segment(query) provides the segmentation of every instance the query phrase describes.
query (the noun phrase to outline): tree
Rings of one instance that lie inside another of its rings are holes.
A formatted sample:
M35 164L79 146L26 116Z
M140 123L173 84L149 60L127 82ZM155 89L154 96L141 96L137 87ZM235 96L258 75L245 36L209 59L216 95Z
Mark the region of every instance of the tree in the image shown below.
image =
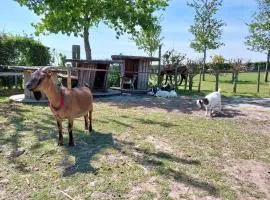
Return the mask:
M267 54L267 61L265 71L265 82L269 81L268 80L268 74L270 55L270 1L268 0L257 0L258 6L258 13L255 13L253 17L254 17L252 21L248 26L249 26L249 31L250 35L246 38L246 44L249 48L249 49L254 51L263 52Z
M159 47L163 39L164 38L160 36L161 34L161 30L162 30L160 25L156 25L158 26L154 26L151 30L146 31L142 31L136 35L132 38L135 42L139 49L143 49L150 57L152 57Z
M216 78L215 91L218 91L219 87L219 76L222 70L225 70L227 65L225 64L225 60L223 56L219 55L216 55L212 57L212 62L210 66L210 71L214 74Z
M193 85L193 79L197 74L201 72L201 67L203 63L201 60L194 60L188 59L187 64L188 71L189 87L189 91L192 91ZM198 87L198 92L200 92L200 84Z
M194 39L191 43L190 46L196 51L204 54L203 59L203 80L205 80L206 59L207 55L206 56L207 50L220 48L219 47L224 44L219 41L221 37L222 33L222 28L225 24L220 20L216 19L215 16L218 10L218 7L222 6L222 0L188 0L187 5L195 9L194 24L190 26L189 31L194 35Z
M69 35L79 36L83 37L84 41L86 57L87 61L92 59L89 38L89 29L94 26L97 26L101 21L105 24L116 31L116 37L119 38L119 36L125 33L136 35L140 31L148 32L150 30L158 24L158 18L154 13L160 10L164 10L167 5L169 0L153 0L149 1L141 0L85 0L76 1L72 0L63 0L59 1L51 0L14 0L20 3L21 6L27 6L29 9L34 11L37 15L41 16L41 21L33 26L36 28L36 34L45 33L61 33Z
M249 61L248 63L244 63L243 60L244 59L238 58L236 59L231 59L229 62L230 67L231 65L232 73L233 90L233 93L236 93L237 89L238 76L239 72L244 71L248 71L248 65Z

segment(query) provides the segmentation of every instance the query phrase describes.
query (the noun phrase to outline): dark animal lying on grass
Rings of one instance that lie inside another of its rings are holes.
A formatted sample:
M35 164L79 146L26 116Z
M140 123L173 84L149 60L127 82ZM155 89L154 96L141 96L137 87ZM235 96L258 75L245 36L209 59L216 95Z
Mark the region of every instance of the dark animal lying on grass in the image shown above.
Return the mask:
M58 145L63 145L62 122L63 119L68 119L69 145L74 146L74 143L72 131L74 118L84 116L85 122L85 129L90 131L91 133L92 129L92 119L93 103L93 99L92 94L89 88L85 86L71 89L68 89L64 87L61 87L55 83L52 79L52 73L55 69L51 67L44 67L36 71L32 74L30 79L26 86L30 91L33 91L35 97L38 101L41 97L41 92L45 93L48 98L51 111L55 116L57 122L59 134Z

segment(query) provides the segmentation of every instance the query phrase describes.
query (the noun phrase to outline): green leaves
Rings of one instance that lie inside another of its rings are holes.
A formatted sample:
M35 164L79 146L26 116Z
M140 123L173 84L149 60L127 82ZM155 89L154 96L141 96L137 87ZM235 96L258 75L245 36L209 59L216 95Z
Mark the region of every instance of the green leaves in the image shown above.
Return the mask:
M155 12L164 8L168 5L168 0L132 0L80 0L82 1L66 0L57 1L51 0L15 0L22 6L26 6L42 17L40 22L35 25L36 30L38 34L46 32L55 33L73 34L76 36L82 34L84 27L89 28L103 22L115 30L118 37L124 33L137 34L136 27L142 28L143 30L147 30L156 22Z
M157 24L155 26L150 28L147 30L141 30L139 33L132 37L139 49L143 49L148 55L152 57L161 44L163 37L159 36L161 35L161 26Z
M268 0L257 0L258 4L258 10L259 12L254 14L254 18L250 24L248 24L249 28L249 31L250 35L246 38L246 42L245 43L249 48L250 50L262 52L267 52L270 48L270 1Z
M187 2L188 7L189 6L195 10L194 24L190 27L189 31L194 35L194 40L192 41L190 46L194 49L199 52L203 52L206 49L216 49L225 44L222 43L218 41L221 39L222 32L221 28L225 25L222 21L215 18L215 14L217 13L218 9L222 4L222 0L191 0Z
M41 43L29 37L25 36L15 36L4 33L0 33L0 63L4 65L19 65L42 66L50 64L52 60L52 56L49 49L41 44Z
M72 0L63 0L59 1L51 0L15 0L22 6L26 6L31 10L33 10L37 15L41 16L41 21L34 25L37 34L44 33L42 34L51 33L60 33L70 35L86 37L86 32L83 30L96 26L101 22L103 22L111 28L115 30L117 39L123 34L127 33L139 38L148 38L147 40L153 35L157 35L159 34L156 28L158 25L158 19L155 15L155 11L163 10L168 4L168 0L82 0L78 1ZM156 44L152 44L151 40L151 51L156 48ZM146 42L140 43L139 41L138 45L144 48ZM138 29L142 31L140 36Z

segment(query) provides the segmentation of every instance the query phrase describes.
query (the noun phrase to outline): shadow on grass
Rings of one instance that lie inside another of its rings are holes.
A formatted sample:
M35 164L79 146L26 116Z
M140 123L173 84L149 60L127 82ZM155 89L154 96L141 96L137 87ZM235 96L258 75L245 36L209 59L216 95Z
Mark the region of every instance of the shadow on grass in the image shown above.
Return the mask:
M62 148L68 152L63 154L62 159L58 162L62 162L63 176L70 176L77 173L89 173L98 174L100 169L96 169L91 165L91 161L96 160L95 155L102 153L105 149L112 148L116 150L123 155L128 157L135 162L150 169L155 171L166 178L173 179L176 181L201 189L216 197L220 190L213 185L198 178L188 175L183 171L178 171L171 168L166 162L170 162L185 165L200 165L200 161L189 157L185 158L177 157L171 154L164 152L153 152L148 149L138 147L136 143L115 139L111 133L105 133L94 131L90 134L86 132L76 129L74 129L74 133L76 146L72 147L67 146L68 138L65 136L65 146ZM21 137L25 136L21 133L25 131L33 131L34 135L37 139L37 142L32 144L31 149L36 149L43 148L42 142L48 140L55 139L56 143L57 130L55 121L51 113L44 113L41 115L37 115L34 121L28 120L27 122L24 115L34 111L30 109L26 109L23 107L15 105L11 105L8 115L9 123L15 127L14 131L5 138L1 143L11 143L11 145L14 150L18 149ZM25 173L31 172L31 166L26 163L21 162L15 158L8 161L18 170ZM133 119L146 124L160 124L167 127L174 126L174 124L159 122L155 122L151 120L143 120L136 118ZM68 156L73 156L75 160L74 164L68 164ZM51 150L44 153L51 156L58 151L55 150ZM51 127L55 127L53 131L49 135Z
M132 115L130 116L122 115L124 116L119 116L123 118L128 118L132 120L140 123L146 125L160 125L160 126L168 128L173 127L179 126L179 125L167 122L162 122L155 120L145 119L132 117Z
M165 163L169 161L179 164L188 165L201 165L200 161L195 159L190 158L180 158L164 152L152 152L148 149L140 148L136 147L136 143L124 141L115 139L116 146L115 148L124 155L128 156L136 162L155 171L161 175L167 178L173 178L175 181L180 182L186 185L192 186L203 190L213 196L219 196L220 192L219 188L218 188L212 184L186 174L184 171L178 171L173 169Z
M94 155L98 153L107 148L112 148L114 144L113 140L112 135L111 133L104 133L93 131L91 134L76 130L77 133L75 138L76 142L75 147L71 147L67 146L66 148L69 154L70 155L74 156L75 160L75 164L73 165L66 166L64 169L63 176L69 176L76 173L80 172L81 173L92 173L97 174L98 170L91 166L90 162L93 158ZM64 163L66 158L65 157L63 161Z

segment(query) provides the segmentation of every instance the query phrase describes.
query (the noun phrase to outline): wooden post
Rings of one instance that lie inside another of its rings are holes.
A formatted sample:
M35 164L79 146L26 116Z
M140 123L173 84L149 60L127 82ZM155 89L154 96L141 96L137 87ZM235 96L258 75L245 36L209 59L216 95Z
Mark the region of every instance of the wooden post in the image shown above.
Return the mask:
M80 58L80 45L72 45L72 59L74 59L79 60ZM72 67L76 67L76 62L72 62Z
M17 75L15 75L15 88L18 89L18 85L16 84L18 84Z
M67 66L67 88L70 89L72 88L71 81L71 66L69 63Z
M232 74L234 74L233 83L233 93L236 93L237 89L238 73L238 71L237 71Z
M31 99L31 91L26 88L26 83L30 80L31 74L32 72L29 70L24 70L24 91L25 99Z
M162 86L161 85L161 74L160 76L161 68L161 51L162 45L159 45L159 55L158 70L158 87Z
M193 81L193 75L189 75L189 91L192 91Z
M200 92L201 88L201 86L202 74L203 70L201 68L200 72L199 77L198 92Z
M176 93L178 90L178 84L177 81L178 83L177 76L178 75L177 72L178 66L175 66L174 76L175 88Z
M268 75L269 71L268 73L269 69L270 55L270 50L268 50L267 57L267 59L265 71L265 82L268 82Z
M259 93L260 89L260 65L258 65L258 72L257 85L257 93Z
M219 87L219 74L221 73L217 72L216 75L216 85L215 83L216 87L215 85L215 91L218 91Z

